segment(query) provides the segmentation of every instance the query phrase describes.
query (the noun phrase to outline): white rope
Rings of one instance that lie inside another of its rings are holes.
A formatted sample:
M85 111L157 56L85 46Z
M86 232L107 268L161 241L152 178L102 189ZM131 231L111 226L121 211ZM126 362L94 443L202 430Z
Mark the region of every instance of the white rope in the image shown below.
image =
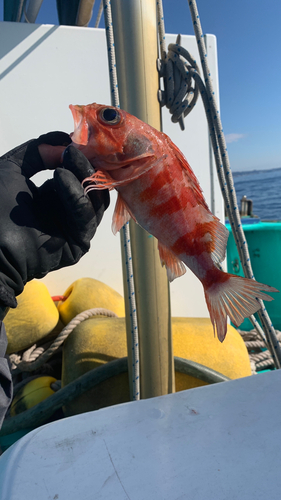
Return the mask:
M208 65L206 49L197 7L195 0L190 0L189 5L203 70L205 83L209 102L209 107L206 113L211 116L214 125L210 131L220 184L224 191L222 191L228 194L224 196L227 212L234 236L245 276L254 279L248 248L240 217L230 165L224 134L218 108L215 97ZM281 349L276 336L274 328L266 310L263 301L259 300L261 308L258 312L258 315L262 324L267 341L268 346L272 354L276 367L280 368L281 364Z
M180 46L180 43L168 45L169 53L175 53L175 64L181 76L181 83L186 83L188 88L193 89L189 80L191 76L196 84L193 91L197 85L201 95L206 113L219 181L227 212L245 276L254 280L248 248L241 221L236 196L224 135L211 79L203 33L195 0L190 0L189 5L202 66L204 77L204 83L201 78L197 67L192 62L194 60L187 50ZM259 301L261 308L258 313L263 329L259 328L255 317L251 315L250 319L257 328L259 333L263 338L272 354L276 368L281 367L281 348L277 340L274 328L263 303L260 299ZM158 0L157 4L158 13L159 33L162 38L160 42L162 61L160 68L160 73L167 82L167 71L168 63L163 35L165 31L162 8L158 4L162 4L162 0ZM187 97L187 107L183 108L182 114L179 113L181 104L178 102L174 121L182 121L189 102ZM168 85L172 87L171 79L178 73L169 70ZM160 92L160 101L162 105L167 99L167 89L164 94ZM174 58L170 55L169 62Z
M123 233L125 262L127 279L127 288L130 310L131 336L132 342L132 364L133 400L140 400L140 386L139 363L139 351L138 326L134 282L131 249L129 223L126 223L122 229ZM107 44L110 82L111 98L113 106L120 108L115 55L114 39L111 10L111 4L109 0L103 0L105 25Z
M94 308L82 312L75 316L63 329L55 340L55 341L39 347L35 344L24 352L22 356L15 354L10 355L11 368L14 373L21 371L31 372L37 369L41 366L55 353L64 342L73 330L82 322L94 316L118 317L115 313L103 308ZM17 372L13 371L17 369Z
M248 331L238 330L247 348L250 360L251 366L254 366L253 374L265 369L272 369L274 366L274 360L269 350L264 348L266 347L263 341L259 340L259 335L255 329ZM276 330L276 334L279 344L281 344L281 331Z

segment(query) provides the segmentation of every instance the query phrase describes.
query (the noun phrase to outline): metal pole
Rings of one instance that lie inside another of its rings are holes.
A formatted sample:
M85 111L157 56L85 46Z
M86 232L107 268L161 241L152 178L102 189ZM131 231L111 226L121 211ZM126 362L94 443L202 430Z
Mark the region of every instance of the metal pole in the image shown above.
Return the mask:
M130 222L131 239L139 333L140 366L141 398L148 398L174 392L174 368L172 344L169 289L165 268L161 267L156 240L145 231L134 223ZM158 54L157 39L156 0L112 0L112 15L114 34L120 103L120 107L147 123L160 130L161 126L160 115L160 110L157 98L158 84L158 76L156 68L156 61ZM126 303L126 314L128 318L128 303ZM129 324L126 331L130 332Z

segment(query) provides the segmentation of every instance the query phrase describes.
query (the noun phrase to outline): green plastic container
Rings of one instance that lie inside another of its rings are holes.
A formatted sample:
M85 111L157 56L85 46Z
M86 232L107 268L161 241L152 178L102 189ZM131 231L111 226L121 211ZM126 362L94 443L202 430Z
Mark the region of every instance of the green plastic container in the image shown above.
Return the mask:
M281 222L258 222L247 219L247 222L242 219L242 223L249 249L250 257L254 274L256 280L260 282L274 287L281 291ZM227 247L227 269L229 273L240 275L244 275L230 225L226 224L227 229L230 231ZM281 294L274 293L270 294L275 299L271 302L265 302L265 305L274 327L281 331ZM238 327L244 330L249 330L253 328L250 321L247 319Z

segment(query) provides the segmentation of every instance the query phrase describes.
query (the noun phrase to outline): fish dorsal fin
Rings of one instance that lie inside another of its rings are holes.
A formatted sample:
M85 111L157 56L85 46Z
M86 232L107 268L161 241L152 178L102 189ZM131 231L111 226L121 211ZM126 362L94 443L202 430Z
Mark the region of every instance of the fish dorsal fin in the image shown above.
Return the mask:
M208 230L206 234L206 238L211 236L213 243L213 248L211 254L212 259L215 264L218 264L224 260L226 251L226 247L229 233L225 226L219 221L219 219L212 214L213 218L213 222L210 222ZM197 203L201 205L211 214L208 206L204 198L201 188L197 179L195 175L181 151L178 148L171 140L167 135L167 142L172 150L174 154L180 163L183 170L187 175L189 184L192 189L193 193L196 197Z
M165 137L166 142L169 146L173 154L175 155L188 179L191 188L193 192L196 197L198 203L202 205L209 210L207 205L201 188L199 182L187 161L185 157L178 147L174 144L168 136Z
M186 269L182 261L175 256L168 248L158 241L158 246L159 254L162 266L164 265L166 266L167 274L168 278L170 282L174 280L174 279L183 275L186 271Z
M118 195L116 203L112 221L112 231L114 235L132 218L136 222L135 218L131 213L127 205L122 198L119 192Z

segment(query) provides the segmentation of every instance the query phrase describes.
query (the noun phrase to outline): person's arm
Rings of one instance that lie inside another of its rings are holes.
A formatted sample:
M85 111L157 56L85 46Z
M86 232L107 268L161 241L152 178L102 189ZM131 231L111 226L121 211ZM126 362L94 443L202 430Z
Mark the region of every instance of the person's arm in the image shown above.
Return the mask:
M12 387L10 371L5 356L7 341L4 325L2 321L9 307L17 307L16 296L22 292L27 281L45 276L50 271L75 264L90 249L90 242L93 237L105 211L109 204L109 191L95 191L86 196L80 182L93 173L94 169L81 152L71 145L71 139L67 134L60 132L51 132L17 147L0 158L0 364L0 427L12 396ZM47 169L54 169L54 177L38 187L32 182L31 177L38 172Z
M12 379L7 359L6 360L5 356L7 345L7 339L4 324L1 320L0 323L0 429L6 413L10 405L12 398L13 392Z

